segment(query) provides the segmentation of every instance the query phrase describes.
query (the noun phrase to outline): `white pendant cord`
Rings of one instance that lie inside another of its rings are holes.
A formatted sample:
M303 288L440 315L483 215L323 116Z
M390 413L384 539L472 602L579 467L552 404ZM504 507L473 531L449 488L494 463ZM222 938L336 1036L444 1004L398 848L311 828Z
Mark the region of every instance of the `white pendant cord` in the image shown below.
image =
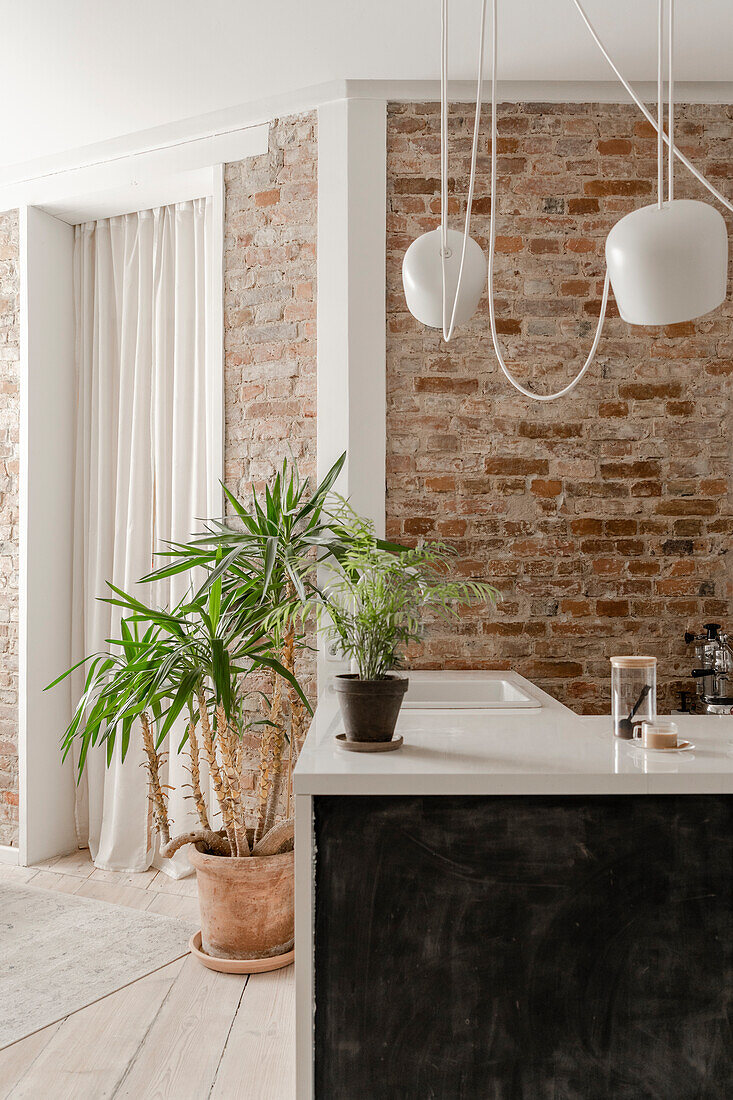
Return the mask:
M581 370L569 384L559 391L546 395L540 395L524 387L511 373L506 364L496 329L493 279L494 271L497 192L496 182L497 170L497 0L492 0L492 60L491 83L491 199L488 281L489 314L493 346L501 369L511 385L523 395L538 402L548 402L556 400L572 392L583 378L594 359L600 339L605 318L610 286L610 275L606 269L600 313L595 336L588 356Z
M448 62L447 33L448 29L447 0L441 0L441 164L441 245L443 337L446 342L450 341L454 333L457 306L461 287L470 228L479 137L483 82L483 63L486 9L486 0L481 0L481 12L478 57L478 70L475 114L469 182L462 249L456 286L449 323L446 314L446 280L448 189L447 181L448 169Z
M658 134L660 129L652 114L621 73L603 44L583 8L579 0L572 0L594 41L615 75L646 119ZM675 146L671 136L663 133L661 138L670 147L670 151L691 173L728 211L733 212L733 204L713 186L682 152Z
M728 210L733 212L733 204L718 191L674 144L673 30L673 0L669 0L669 133L665 135L662 120L663 98L661 88L662 0L659 0L660 14L658 69L658 122L653 116L618 69L578 0L572 0L594 41L619 81L657 134L658 150L658 186L660 207L663 199L662 158L663 144L667 142L669 157L668 182L670 202L674 195L673 165L675 156L707 190ZM492 0L492 35L491 208L488 277L490 322L493 346L503 373L512 386L526 397L539 402L554 401L572 392L582 379L594 360L604 323L610 287L610 276L606 269L598 324L589 355L577 376L563 390L547 395L539 395L526 388L513 377L506 364L496 330L493 279L494 274L497 147L496 107L497 103L497 0ZM482 0L482 9L476 108L468 202L462 253L450 324L446 326L445 257L447 214L447 0L442 0L441 107L441 238L443 300L443 335L446 342L452 338L469 233L480 118L486 0Z
M658 30L657 53L657 196L658 208L662 210L664 197L663 148L663 136L664 130L663 123L664 113L663 78L663 45L664 23L664 0L658 0Z
M673 66L674 44L674 0L668 0L669 4L668 51L668 131L669 135L668 150L668 197L670 204L674 198L674 89Z

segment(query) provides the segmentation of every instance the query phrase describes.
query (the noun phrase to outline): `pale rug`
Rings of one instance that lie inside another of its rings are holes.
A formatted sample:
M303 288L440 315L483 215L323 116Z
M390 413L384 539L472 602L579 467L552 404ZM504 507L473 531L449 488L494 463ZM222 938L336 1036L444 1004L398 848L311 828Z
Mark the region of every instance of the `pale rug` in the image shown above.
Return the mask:
M188 953L188 941L195 928L183 921L94 900L0 882L0 1049L64 1017Z

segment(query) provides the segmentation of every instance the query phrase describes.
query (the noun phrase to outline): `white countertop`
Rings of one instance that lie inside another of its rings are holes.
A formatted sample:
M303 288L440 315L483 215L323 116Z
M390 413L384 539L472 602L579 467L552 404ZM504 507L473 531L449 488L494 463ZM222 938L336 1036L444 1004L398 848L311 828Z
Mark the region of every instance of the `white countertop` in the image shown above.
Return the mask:
M733 716L675 716L682 737L694 743L694 750L672 753L647 752L613 736L610 716L581 718L516 673L460 673L469 679L502 677L524 688L541 703L541 709L523 711L452 709L431 710L403 709L396 727L405 744L396 752L365 754L343 751L333 738L343 730L336 695L327 689L322 695L295 770L295 793L310 795L414 794L419 795L470 794L535 794L733 793ZM410 673L411 678L429 679L445 675L440 673Z

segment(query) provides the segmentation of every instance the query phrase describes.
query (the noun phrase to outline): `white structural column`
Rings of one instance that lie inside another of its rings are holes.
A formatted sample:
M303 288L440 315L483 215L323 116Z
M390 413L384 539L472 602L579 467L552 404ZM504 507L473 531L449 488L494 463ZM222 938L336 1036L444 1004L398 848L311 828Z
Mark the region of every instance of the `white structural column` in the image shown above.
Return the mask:
M319 480L344 450L348 459L337 488L361 514L373 520L379 536L385 532L386 348L385 277L386 259L386 103L384 99L337 99L318 108L318 287L317 464ZM319 652L319 683L322 687L326 675L340 667L323 652Z
M69 225L33 207L21 209L21 350L20 517L19 786L20 808L20 863L31 864L76 847L74 805L75 783L71 760L61 764L61 736L71 717L70 681L47 693L43 688L71 665L71 617L74 421L75 385L72 263L74 231Z

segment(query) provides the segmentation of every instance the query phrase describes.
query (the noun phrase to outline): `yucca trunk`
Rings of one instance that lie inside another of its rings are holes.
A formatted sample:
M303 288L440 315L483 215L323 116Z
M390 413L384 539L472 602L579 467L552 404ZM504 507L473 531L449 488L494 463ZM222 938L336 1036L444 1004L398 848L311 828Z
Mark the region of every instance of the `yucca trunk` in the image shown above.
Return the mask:
M264 835L268 811L282 766L283 749L285 737L282 722L283 696L280 678L273 672L273 687L271 704L267 720L272 724L264 726L260 744L260 762L257 792L257 819L255 833L257 840Z
M188 729L188 744L191 768L192 787L194 799L200 824L204 830L210 830L210 826L206 804L201 788L200 779L199 750L198 742L195 730L195 723L191 719Z
M236 854L237 850L236 834L232 809L231 794L226 781L226 777L219 768L204 693L203 686L199 686L197 693L197 700L202 730L202 749L208 764L211 778L225 830L232 854Z
M148 715L143 711L140 715L143 745L146 754L154 817L158 832L164 845L168 843L170 839L169 821L159 775L159 757L156 749Z
M260 767L257 791L257 820L255 834L257 839L261 838L273 827L277 813L283 781L284 755L288 717L290 718L291 734L291 743L288 761L288 805L290 800L290 787L292 764L292 736L295 714L292 702L292 691L284 694L281 678L273 672L273 687L271 704L268 719L271 724L263 728L260 747ZM296 635L294 622L289 621L284 633L280 656L283 667L293 676L295 668L295 649ZM292 601L296 592L289 581L286 590L286 600ZM286 706L289 714L285 713Z
M230 734L224 708L220 703L216 710L217 734L216 742L222 758L222 769L226 776L229 793L233 827L235 836L236 856L245 856L250 854L245 825L241 791L240 776L237 769L230 739Z

